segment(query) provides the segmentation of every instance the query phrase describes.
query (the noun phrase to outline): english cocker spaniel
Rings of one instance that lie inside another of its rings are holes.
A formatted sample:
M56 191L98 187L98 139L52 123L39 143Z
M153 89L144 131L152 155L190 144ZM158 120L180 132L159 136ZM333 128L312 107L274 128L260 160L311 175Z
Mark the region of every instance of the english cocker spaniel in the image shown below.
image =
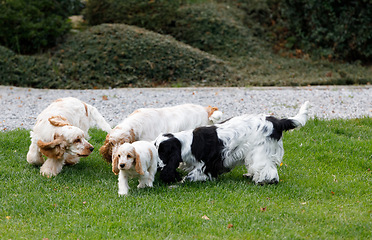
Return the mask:
M128 184L128 178L132 178L139 177L139 183L138 188L153 187L153 183L155 175L157 171L158 163L158 154L156 149L153 143L145 141L138 141L131 143L125 143L121 145L114 148L113 153L112 170L117 176L119 173L118 180L118 184L119 188L118 193L120 195L127 195L130 188Z
M184 168L188 173L184 180L196 181L213 180L220 174L228 172L238 165L245 165L248 172L245 176L250 177L257 184L274 183L278 183L279 179L277 170L277 166L281 163L284 152L281 132L303 126L307 123L309 102L307 102L301 106L298 115L288 119L278 119L272 116L262 115L244 115L232 118L213 126L200 127L193 130L189 130L177 133L169 133L160 135L154 143L158 150L159 158L165 165L161 171L160 178L165 182L181 181L181 176L176 170L181 162L185 164Z
M185 104L172 107L158 108L142 108L135 111L130 115L121 123L114 128L106 137L104 145L100 148L100 152L105 160L111 164L112 158L112 148L123 143L131 143L139 140L152 141L161 133L172 132L177 132L218 122L222 117L222 113L215 107L203 107L199 105L191 104Z
M40 169L40 174L48 176L55 176L61 172L63 165L72 165L78 163L80 158L88 156L94 149L92 145L87 141L89 128L96 123L102 129L107 132L111 130L110 126L96 108L75 98L69 97L58 99L50 104L46 109L41 112L37 118L36 123L33 129L30 133L31 137L31 144L27 156L28 163L35 165L42 165ZM44 159L43 155L47 157L47 160Z

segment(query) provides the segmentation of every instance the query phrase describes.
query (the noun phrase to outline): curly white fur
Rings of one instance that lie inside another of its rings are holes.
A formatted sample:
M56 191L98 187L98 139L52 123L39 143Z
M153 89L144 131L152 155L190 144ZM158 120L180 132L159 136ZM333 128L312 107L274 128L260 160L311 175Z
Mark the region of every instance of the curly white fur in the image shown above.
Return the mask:
M263 115L246 115L235 117L216 125L207 127L201 127L194 130L189 130L177 133L170 133L161 135L155 140L155 144L158 149L159 157L165 165L160 176L166 182L170 182L181 179L176 170L180 162L184 162L183 169L189 172L185 179L193 181L199 181L212 180L220 174L227 172L239 165L245 165L248 172L245 176L251 177L253 181L259 184L270 183L277 183L279 179L277 170L277 166L281 163L284 153L282 138L282 132L288 130L305 125L308 117L308 112L309 102L306 102L295 117L287 119L277 119L271 116Z
M215 107L203 107L199 105L191 104L185 104L172 107L158 108L144 108L136 110L121 123L118 125L107 135L105 143L100 149L100 152L108 163L112 161L112 148L123 143L127 142L131 143L138 140L153 141L159 134L169 132L178 132L183 130L192 129L196 127L203 126L216 123L222 119L222 113Z
M105 120L95 107L85 103L75 98L70 97L58 99L50 104L47 108L40 113L33 129L30 133L31 137L31 144L27 156L28 163L35 165L42 165L39 172L43 175L54 176L60 173L64 164L75 164L79 161L79 157L86 157L94 150L93 146L85 138L89 138L88 129L96 123L102 129L108 133L111 129L110 125ZM47 160L44 159L43 155L47 156Z

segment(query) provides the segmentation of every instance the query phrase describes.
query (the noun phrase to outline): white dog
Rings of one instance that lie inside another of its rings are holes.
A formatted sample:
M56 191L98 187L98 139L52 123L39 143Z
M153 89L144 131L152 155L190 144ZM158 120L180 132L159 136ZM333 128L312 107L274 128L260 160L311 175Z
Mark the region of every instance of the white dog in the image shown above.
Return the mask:
M153 141L159 134L169 132L178 132L183 130L192 129L196 127L212 124L218 122L222 117L222 113L215 107L203 107L199 105L189 104L185 104L172 107L158 108L144 108L136 110L121 123L114 128L106 137L104 145L100 148L100 152L107 162L111 163L112 159L112 148L125 142L130 143L140 140Z
M128 184L128 178L139 177L139 183L138 188L143 188L146 186L153 187L153 183L155 175L157 171L158 161L158 154L156 149L153 143L145 141L139 141L131 143L125 143L113 149L113 153L112 170L116 175L119 174L118 180L118 184L119 188L118 193L120 195L127 195L130 188Z
M185 169L189 172L185 179L192 181L198 181L211 180L217 177L218 175L231 170L238 165L245 165L248 172L245 176L251 177L256 184L275 183L279 181L277 166L281 163L284 152L281 132L303 126L307 123L309 102L306 102L295 117L287 119L278 119L272 116L260 115L245 115L232 118L214 126L200 127L194 130L190 130L177 133L171 133L160 135L155 141L155 145L158 149L159 158L165 165L160 174L161 179L165 182L170 182L182 179L176 169L182 161L186 165Z
M68 164L72 165L78 163L80 157L86 157L94 150L93 146L87 142L89 128L96 123L102 129L107 132L111 130L110 126L101 115L96 108L81 101L75 98L69 97L59 99L50 104L45 110L40 113L33 129L30 133L31 137L31 144L27 156L28 163L35 165L42 165L40 172L42 175L55 176L60 173L64 164ZM43 155L48 158L45 162Z

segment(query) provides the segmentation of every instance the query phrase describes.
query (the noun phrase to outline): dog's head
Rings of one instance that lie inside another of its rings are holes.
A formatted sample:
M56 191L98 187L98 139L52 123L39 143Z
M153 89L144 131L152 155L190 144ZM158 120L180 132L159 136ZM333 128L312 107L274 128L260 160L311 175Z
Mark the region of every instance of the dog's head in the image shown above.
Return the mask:
M100 153L107 162L110 163L112 162L113 148L114 148L125 143L131 143L135 141L135 135L133 129L132 129L128 132L123 132L121 128L119 127L115 127L111 132L111 133L106 136L106 139L104 144L99 150Z
M115 148L112 158L113 159L112 164L112 170L116 175L118 174L120 170L124 170L135 169L135 170L138 174L143 175L144 173L142 167L140 156L136 151L136 150L132 144L128 143L125 143Z
M41 153L50 158L59 159L63 157L64 153L67 153L75 156L82 157L86 157L90 155L94 148L84 137L84 132L79 128L70 125L66 125L57 129L56 133L54 134L53 141L47 142L40 140L36 143L40 149Z
M182 160L181 154L182 146L181 142L170 133L166 134L162 134L153 142L158 151L159 158L165 165L161 171L160 178L165 182L172 182L181 180L181 176L176 170Z

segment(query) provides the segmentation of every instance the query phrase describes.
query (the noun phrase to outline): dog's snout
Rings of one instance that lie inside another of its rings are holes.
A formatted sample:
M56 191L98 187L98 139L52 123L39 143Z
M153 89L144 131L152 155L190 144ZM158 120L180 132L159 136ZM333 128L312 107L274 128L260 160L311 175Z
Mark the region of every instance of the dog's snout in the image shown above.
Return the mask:
M125 167L125 164L122 163L121 165L120 163L120 167L123 168Z
M89 150L92 152L94 149L94 147L90 147Z

